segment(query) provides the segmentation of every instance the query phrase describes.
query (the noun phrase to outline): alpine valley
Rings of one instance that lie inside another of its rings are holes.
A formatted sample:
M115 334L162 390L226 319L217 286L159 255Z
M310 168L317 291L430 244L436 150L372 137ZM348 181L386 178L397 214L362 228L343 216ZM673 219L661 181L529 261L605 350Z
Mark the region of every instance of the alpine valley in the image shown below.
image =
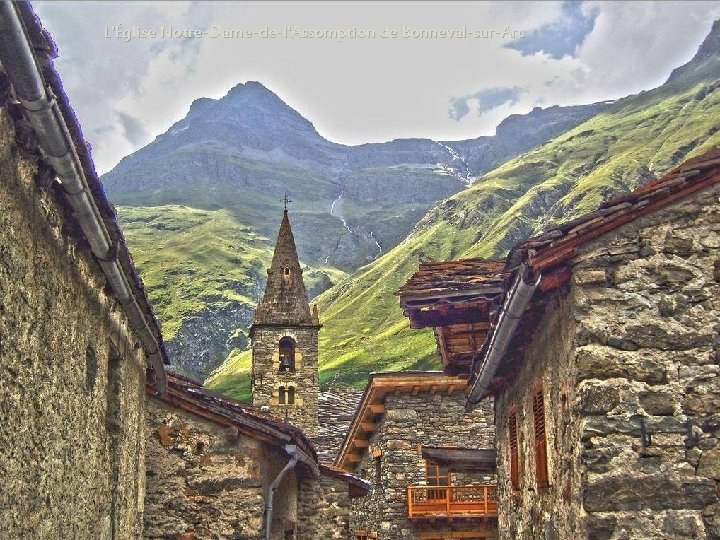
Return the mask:
M501 257L517 242L552 225L591 210L613 193L629 190L664 173L677 164L720 143L720 25L717 21L692 61L676 69L662 86L612 102L570 107L550 107L508 117L497 128L496 135L458 142L409 139L355 146L338 145L323 138L309 122L259 82L239 84L220 100L200 99L193 102L187 115L147 146L125 158L103 178L159 316L173 361L181 371L203 378L215 371L205 384L239 399L249 396L249 362L247 329L263 287L286 192L292 201L290 214L310 295L316 298L324 327L320 333L320 376L324 387L363 386L370 371L428 368L437 364L434 338L429 332L410 330L394 293L416 269L421 258Z

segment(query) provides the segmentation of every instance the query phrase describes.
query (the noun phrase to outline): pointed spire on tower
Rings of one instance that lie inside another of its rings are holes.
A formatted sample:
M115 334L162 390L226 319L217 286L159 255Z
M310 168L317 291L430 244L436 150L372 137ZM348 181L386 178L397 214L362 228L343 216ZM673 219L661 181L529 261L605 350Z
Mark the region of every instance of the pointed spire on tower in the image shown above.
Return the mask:
M302 269L299 262L293 233L291 227L287 207L284 211L276 243L271 266L268 270L268 280L263 298L257 307L253 325L271 324L292 325L312 325L317 324L312 317L302 276ZM285 205L289 201L285 195Z

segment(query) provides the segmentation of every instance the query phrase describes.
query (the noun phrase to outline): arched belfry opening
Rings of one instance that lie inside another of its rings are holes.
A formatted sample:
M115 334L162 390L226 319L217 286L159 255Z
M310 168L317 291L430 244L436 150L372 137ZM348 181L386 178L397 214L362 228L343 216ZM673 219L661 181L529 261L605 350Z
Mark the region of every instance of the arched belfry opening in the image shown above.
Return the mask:
M295 366L296 344L292 338L286 336L280 339L279 344L279 361L280 359L279 370L282 372L294 372L296 368Z

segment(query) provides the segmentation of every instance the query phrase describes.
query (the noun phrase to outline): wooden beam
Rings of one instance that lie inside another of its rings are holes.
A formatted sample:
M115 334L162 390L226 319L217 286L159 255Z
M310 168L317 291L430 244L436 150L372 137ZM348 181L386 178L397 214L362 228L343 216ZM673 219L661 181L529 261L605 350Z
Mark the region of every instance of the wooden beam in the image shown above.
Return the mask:
M358 449L365 448L369 447L369 441L365 439L355 438L352 442L353 446Z
M345 461L352 463L357 463L361 461L362 457L361 455L356 454L352 453L348 453L345 458Z
M365 422L361 422L360 425L361 429L368 433L371 433L375 431L377 427L377 423Z
M412 396L417 396L420 390L420 387L418 386L414 386L412 390Z
M409 313L411 325L412 328L419 328L443 326L462 323L476 323L486 321L487 317L486 303L483 303L481 307L474 305L467 307L455 307L444 312L437 310L430 310L424 311L414 310Z
M368 408L374 414L381 414L385 413L385 405L382 403L378 403L374 404L370 404Z

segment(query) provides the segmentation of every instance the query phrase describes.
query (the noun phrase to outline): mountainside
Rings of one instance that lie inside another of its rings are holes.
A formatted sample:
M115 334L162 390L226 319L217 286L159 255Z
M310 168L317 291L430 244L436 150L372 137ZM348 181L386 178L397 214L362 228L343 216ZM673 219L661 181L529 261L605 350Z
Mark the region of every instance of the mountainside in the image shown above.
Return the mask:
M325 140L307 120L259 82L235 85L224 98L194 100L186 117L142 149L125 158L102 179L113 203L117 205L120 219L159 315L172 359L185 373L204 378L232 352L247 347L247 328L262 290L285 194L292 200L290 207L300 258L309 267L304 274L312 297L398 244L433 204L463 190L471 181L494 166L563 132L605 108L606 104L535 110L527 115L513 115L498 127L498 136L466 141L441 143L427 139L409 139L347 147ZM528 134L521 138L510 136L513 130Z
M604 199L617 192L626 191L659 176L690 157L720 144L720 26L718 22L691 62L675 70L664 86L619 100L599 114L545 144L514 159L483 176L469 188L438 204L428 212L404 241L377 260L340 282L317 298L324 327L320 334L321 378L325 385L363 385L369 371L424 368L436 361L435 344L431 332L410 330L394 293L417 268L421 258L445 259L469 257L501 257L514 244L557 222L565 221L594 209ZM247 356L236 355L217 371L207 384L242 396L245 388Z

